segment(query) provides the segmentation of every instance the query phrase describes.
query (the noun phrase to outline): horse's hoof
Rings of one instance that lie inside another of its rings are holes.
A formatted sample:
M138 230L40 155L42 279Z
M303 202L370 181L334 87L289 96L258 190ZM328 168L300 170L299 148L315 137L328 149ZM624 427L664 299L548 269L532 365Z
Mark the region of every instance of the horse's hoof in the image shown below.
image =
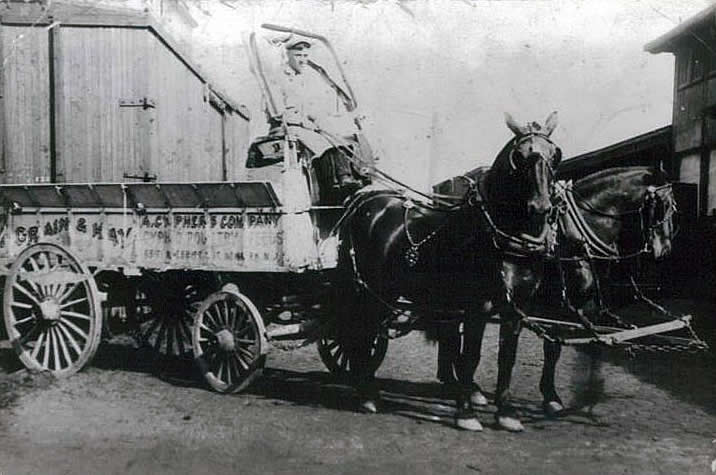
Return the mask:
M505 416L497 416L497 423L500 428L512 432L520 432L524 430L524 427L521 422L517 419L513 417Z
M477 418L456 418L455 423L457 428L468 431L479 432L483 431L483 427Z
M558 417L564 410L564 406L558 401L550 401L544 403L544 410L545 414L549 417Z
M478 406L484 406L488 405L488 401L486 397L479 390L475 390L470 396L470 401L473 405Z
M362 402L359 407L360 412L370 414L374 414L378 412L378 408L376 402L372 400L369 400Z

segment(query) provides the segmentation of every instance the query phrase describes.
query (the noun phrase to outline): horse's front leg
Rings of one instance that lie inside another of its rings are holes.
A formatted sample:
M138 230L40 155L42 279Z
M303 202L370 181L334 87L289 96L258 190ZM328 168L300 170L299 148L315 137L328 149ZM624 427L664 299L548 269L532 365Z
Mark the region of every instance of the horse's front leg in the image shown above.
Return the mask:
M497 407L496 420L499 427L510 431L517 432L525 430L517 415L517 411L511 402L510 387L513 369L516 359L519 336L521 328L520 317L509 304L501 315L498 357L498 373L495 403Z
M542 374L540 382L540 390L543 395L543 408L547 416L551 417L555 417L561 414L564 409L563 403L556 390L555 381L556 366L561 354L562 346L559 342L550 340L546 338L543 341L544 361Z
M337 323L337 333L341 347L344 349L349 365L349 375L350 381L357 393L359 401L358 406L359 411L369 413L377 413L379 406L379 393L370 361L371 348L379 330L377 313L371 313L375 311L374 306L366 304L363 296L355 296L354 301L341 313L341 317Z
M349 357L352 371L358 393L359 401L359 411L367 413L377 413L380 406L380 395L374 371L371 367L370 362L371 347L378 334L378 330L377 326L370 326L363 329L363 333L355 334L356 342L352 349L352 353Z
M493 314L493 306L492 301L488 300L481 304L480 308L474 308L469 310L463 325L463 339L462 352L460 356L458 370L458 376L460 385L469 393L470 402L474 405L479 406L486 406L488 402L479 385L475 380L475 375L481 359L481 354L485 328L489 319Z
M457 383L458 367L458 361L461 345L461 338L459 326L454 321L443 325L438 325L437 331L438 341L438 360L437 379L448 388L452 387Z
M484 333L488 315L484 313L468 314L463 325L463 341L462 350L456 366L458 378L458 388L456 402L456 426L466 430L478 431L482 430L482 426L477 419L474 406L483 406L487 404L487 400L481 391L478 385L474 383L474 375L479 364Z

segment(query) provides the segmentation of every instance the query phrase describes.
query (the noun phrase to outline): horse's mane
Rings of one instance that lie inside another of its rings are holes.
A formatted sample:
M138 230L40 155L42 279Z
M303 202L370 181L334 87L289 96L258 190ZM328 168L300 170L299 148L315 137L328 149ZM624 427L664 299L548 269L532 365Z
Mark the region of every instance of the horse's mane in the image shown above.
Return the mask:
M588 195L620 183L641 179L643 185L647 186L652 185L658 186L664 184L668 181L668 177L664 171L659 168L651 166L624 166L622 167L613 167L597 171L575 181L574 187L583 193Z
M518 137L514 136L505 144L497 155L495 160L494 160L493 164L496 164L502 157L506 156L507 152L509 149L514 143L517 138Z
M502 148L491 165L484 172L484 177L487 194L493 194L496 186L499 188L502 184L495 181L502 178L502 173L509 165L509 155L512 147L517 139L516 135L506 143Z
M514 144L518 137L513 137L505 144L497 155L490 168L495 168L502 167L506 165L505 160L509 157L509 153L511 148Z

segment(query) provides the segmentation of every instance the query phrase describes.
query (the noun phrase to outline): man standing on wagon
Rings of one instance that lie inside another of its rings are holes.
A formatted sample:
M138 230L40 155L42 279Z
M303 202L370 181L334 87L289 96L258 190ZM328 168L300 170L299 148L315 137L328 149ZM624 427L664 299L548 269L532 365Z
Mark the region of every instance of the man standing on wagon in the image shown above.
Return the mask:
M287 62L278 86L281 95L282 121L289 127L292 134L296 135L301 144L313 154L312 163L321 185L328 188L321 191L322 200L340 200L360 188L362 184L348 157L356 153L358 159L365 159L365 148L360 146L357 136L359 131L351 99L321 66L311 61L310 56L312 45L308 38L292 35L284 44Z

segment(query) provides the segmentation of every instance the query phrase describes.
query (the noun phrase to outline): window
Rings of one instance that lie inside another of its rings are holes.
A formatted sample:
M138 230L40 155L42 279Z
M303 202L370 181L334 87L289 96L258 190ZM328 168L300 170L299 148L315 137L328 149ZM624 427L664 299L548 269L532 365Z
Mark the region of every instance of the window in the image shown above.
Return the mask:
M677 83L678 87L686 86L699 81L704 78L706 59L706 48L702 46L694 48L682 48L677 53ZM716 69L712 64L712 70Z
M689 67L691 62L692 50L689 48L685 48L679 50L677 54L677 86L681 87L689 83L690 75Z
M691 51L693 51L691 62L691 72L690 79L693 83L693 81L698 81L703 79L704 74L705 52L703 46Z

